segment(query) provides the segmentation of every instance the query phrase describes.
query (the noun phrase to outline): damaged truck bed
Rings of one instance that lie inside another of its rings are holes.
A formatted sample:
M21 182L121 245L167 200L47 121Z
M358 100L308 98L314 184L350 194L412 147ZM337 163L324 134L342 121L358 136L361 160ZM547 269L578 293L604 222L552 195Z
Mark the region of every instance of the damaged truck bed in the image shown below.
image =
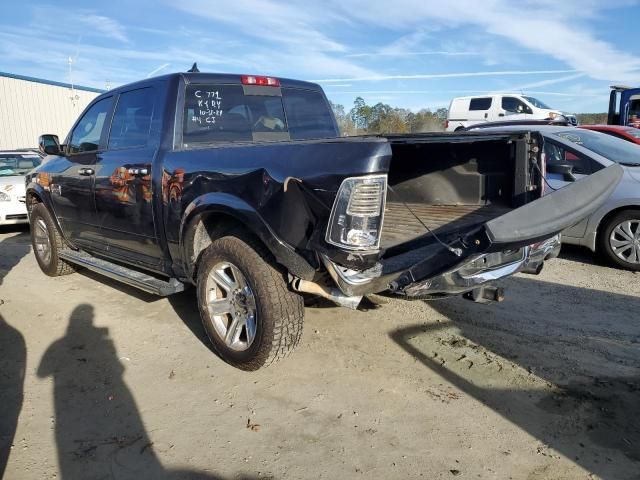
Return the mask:
M227 362L244 369L255 369L286 356L300 340L304 310L300 293L320 295L355 309L363 296L383 292L419 299L464 294L476 301L500 300L502 293L493 282L519 271L538 273L546 259L558 254L558 232L580 221L601 204L618 183L622 169L615 164L558 191L546 191L542 138L536 132L523 131L341 137L326 97L318 85L300 81L248 75L189 73L167 75L113 89L92 101L61 146L55 135L41 136L41 150L51 156L27 177L27 199L35 256L44 273L54 276L70 273L80 265L155 294L170 295L194 284L202 320L214 350Z

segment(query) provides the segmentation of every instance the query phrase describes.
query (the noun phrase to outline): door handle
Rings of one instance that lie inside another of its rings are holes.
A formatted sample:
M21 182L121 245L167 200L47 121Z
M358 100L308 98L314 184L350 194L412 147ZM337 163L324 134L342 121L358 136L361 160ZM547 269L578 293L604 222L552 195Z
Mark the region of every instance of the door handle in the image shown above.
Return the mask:
M503 117L506 115L503 113L499 113L498 115L499 117Z
M90 168L80 168L78 172L80 176L89 176L94 175L95 172L94 169Z
M488 118L488 113L484 113L484 117L485 119Z
M128 173L133 176L145 176L149 174L149 172L147 168L128 168Z

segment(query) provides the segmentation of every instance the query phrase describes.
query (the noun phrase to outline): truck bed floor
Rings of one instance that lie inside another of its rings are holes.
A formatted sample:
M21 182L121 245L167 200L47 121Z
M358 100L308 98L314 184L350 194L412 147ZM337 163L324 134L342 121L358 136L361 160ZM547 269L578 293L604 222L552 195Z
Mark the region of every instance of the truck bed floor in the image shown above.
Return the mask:
M388 248L410 240L426 233L426 228L417 220L416 216L435 233L440 236L468 227L484 223L510 211L509 207L490 205L442 205L404 204L400 202L387 202L382 232L381 247Z

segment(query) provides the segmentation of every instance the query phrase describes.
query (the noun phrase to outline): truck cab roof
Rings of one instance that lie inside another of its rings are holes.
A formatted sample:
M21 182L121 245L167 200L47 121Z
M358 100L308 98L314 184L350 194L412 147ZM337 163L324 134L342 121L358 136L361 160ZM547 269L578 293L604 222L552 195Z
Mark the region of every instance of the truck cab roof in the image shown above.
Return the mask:
M181 79L187 84L205 84L209 83L230 84L242 85L242 77L246 74L216 73L192 72L178 72L149 78L123 85L108 91L102 95L112 94L121 90L127 90L139 85L141 86L147 84L160 80ZM299 80L277 77L271 77L278 79L280 88L297 88L318 91L322 91L321 86L315 83Z

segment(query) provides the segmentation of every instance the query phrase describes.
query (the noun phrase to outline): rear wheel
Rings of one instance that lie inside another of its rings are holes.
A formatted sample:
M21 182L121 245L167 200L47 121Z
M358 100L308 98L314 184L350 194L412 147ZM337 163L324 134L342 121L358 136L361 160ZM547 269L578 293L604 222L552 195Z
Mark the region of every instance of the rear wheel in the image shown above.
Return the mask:
M616 214L603 225L599 239L599 250L609 262L621 268L634 271L640 271L640 211L634 210L625 210Z
M69 274L75 271L74 266L59 258L59 252L67 248L62 237L56 227L53 219L46 207L43 204L39 203L33 206L30 217L30 225L32 245L37 262L42 271L47 275L54 277Z
M287 356L301 340L304 315L303 297L289 291L284 272L275 267L268 252L258 242L237 236L226 236L213 242L204 253L198 265L198 303L203 324L214 350L223 360L243 370L255 370Z

